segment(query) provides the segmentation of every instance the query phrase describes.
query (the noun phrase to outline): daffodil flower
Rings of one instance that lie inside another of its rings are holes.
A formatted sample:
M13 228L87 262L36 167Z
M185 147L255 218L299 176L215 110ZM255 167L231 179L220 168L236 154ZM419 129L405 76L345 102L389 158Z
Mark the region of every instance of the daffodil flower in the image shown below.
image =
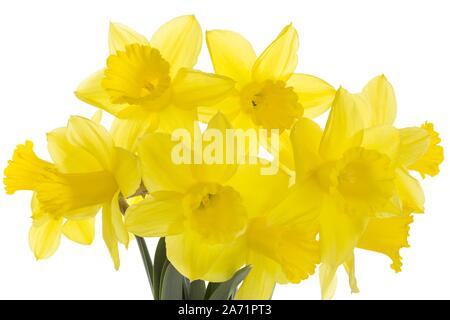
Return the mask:
M315 266L319 261L318 244L316 240L317 224L298 220L294 223L282 218L287 209L293 211L292 197L287 198L289 176L281 171L274 175L261 175L261 167L265 164L247 164L238 166L231 164L209 164L175 165L171 159L171 152L175 145L167 134L154 133L142 138L138 151L142 164L144 183L149 190L153 190L150 197L137 204L130 207L126 212L125 224L130 232L143 237L166 237L167 254L170 261L180 272L191 280L200 279L216 282L224 281L230 278L236 270L244 264L251 265L252 269L235 297L239 299L265 299L270 298L276 282L299 282L314 272ZM223 132L231 127L224 116L219 113L211 119L204 135L211 129L217 129ZM290 201L280 202L284 197Z
M144 184L151 193L148 198L135 205L130 206L126 212L125 225L131 233L145 237L166 237L167 255L172 264L184 275L192 280L203 279L218 282L228 280L245 261L245 257L239 248L244 245L244 235L249 217L249 206L256 206L268 200L276 200L278 194L286 190L288 185L287 175L281 173L269 176L261 176L259 170L253 170L253 165L244 165L238 169L237 164L174 164L172 157L172 151L178 143L171 140L171 136L164 133L152 133L143 137L138 147L138 154L141 164ZM224 132L230 126L224 116L217 114L210 122L204 134L213 128ZM264 194L256 194L255 188L263 188Z
M5 171L4 183L8 195L20 190L30 190L34 192L33 203L33 225L30 231L30 244L37 258L45 258L54 253L58 246L61 232L73 240L86 244L92 241L94 229L93 217L102 208L102 219L103 237L113 260L115 268L119 269L118 241L128 246L129 236L124 226L118 202L119 193L125 196L132 196L140 185L141 177L137 159L132 153L115 146L112 137L99 123L78 116L74 116L69 119L67 127L56 129L47 135L48 149L54 163L39 159L33 151L33 143L29 141L22 145L18 145Z
M297 52L299 45L298 35L294 27L290 24L284 28L273 42L257 57L250 43L237 33L225 30L206 31L206 39L209 51L216 73L229 77L236 81L236 90L230 93L228 97L212 107L199 107L199 115L201 120L208 121L214 113L218 110L225 114L235 128L252 128L279 129L281 134L281 143L279 152L280 162L288 167L293 168L288 131L294 122L303 115L310 117L315 117L326 111L330 106L335 94L335 89L324 81L311 75L294 73L297 66Z
M341 88L336 94L324 133L312 120L302 119L295 125L291 135L294 151L297 185L308 185L318 189L317 207L320 212L320 239L322 264L320 270L322 293L323 298L332 298L336 284L335 270L343 263L350 276L350 284L354 292L358 291L355 277L353 248L358 247L384 253L393 259L393 270L400 270L401 265L399 248L407 246L408 225L412 222L410 212L423 212L424 197L419 183L406 171L409 165L423 158L430 146L431 136L424 128L395 129L392 125L395 119L395 97L391 86L382 75L370 81L361 94L353 95Z
M115 133L117 145L129 150L135 150L137 141L140 136L157 128L168 133L177 128L192 128L194 122L197 118L197 105L208 105L220 101L234 86L234 82L226 77L203 72L191 69L196 64L202 42L202 31L194 16L181 16L170 21L159 28L149 41L142 35L123 25L111 22L109 34L109 43L110 55L105 68L97 72L82 82L76 91L76 96L83 101L107 111L120 119L115 121L112 129Z
M394 184L394 175L389 158L376 151L368 150L360 147L360 137L357 133L363 128L358 125L358 113L354 113L357 109L348 93L343 89L339 89L336 96L326 128L323 134L320 127L311 120L305 118L298 121L295 125L291 134L293 145L296 168L296 184L293 188L298 194L299 199L306 198L300 190L314 190L310 201L315 201L315 206L319 212L321 261L320 274L323 298L331 298L334 290L336 268L345 263L351 262L353 251L359 238L364 231L370 217L374 216L389 200L393 196Z
M398 129L394 127L397 107L393 88L384 75L372 78L359 95L366 100L366 108L362 109L365 127L364 144L369 147L374 147L389 156L396 161L396 189L397 195L393 200L390 206L398 213L403 213L397 216L371 219L357 246L364 249L382 253L390 257L392 261L391 268L397 272L401 271L402 264L399 249L409 247L408 240L409 225L414 221L411 213L420 213L424 211L424 195L420 184L408 171L417 171L425 179L425 175L434 176L439 173L439 166L443 159L443 148L439 144L441 140L432 123L426 122L420 127L411 127ZM353 265L353 272L348 268L352 290L358 291Z

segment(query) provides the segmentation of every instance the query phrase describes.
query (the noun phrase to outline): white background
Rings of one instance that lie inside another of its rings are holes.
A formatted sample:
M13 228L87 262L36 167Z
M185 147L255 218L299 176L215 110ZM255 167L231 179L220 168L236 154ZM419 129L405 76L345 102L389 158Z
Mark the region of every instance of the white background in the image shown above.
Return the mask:
M359 91L369 78L384 72L395 87L399 106L397 126L419 125L424 120L434 121L448 150L450 138L449 104L450 80L450 1L395 1L280 1L207 0L153 1L82 1L16 0L0 2L0 167L4 167L16 144L32 138L39 155L47 158L45 132L65 124L69 115L78 114L90 116L95 109L77 100L72 93L81 80L104 65L107 54L107 34L110 21L122 22L148 36L161 24L179 15L195 14L204 30L218 28L238 31L248 38L259 53L287 23L293 22L300 34L299 71L318 75L336 86L342 85L351 91ZM121 252L122 264L119 272L115 272L98 228L95 243L89 247L81 246L64 239L58 252L49 260L36 262L28 246L28 229L30 225L29 193L20 193L8 197L2 192L0 196L0 298L77 298L150 299L147 281L136 244L132 243L129 250ZM351 296L342 270L336 299L355 299L450 298L450 249L449 174L448 160L441 168L441 175L423 182L427 198L425 215L417 216L410 232L411 248L402 250L404 265L403 272L396 274L389 268L390 260L379 254L357 251L357 273L361 293ZM274 299L320 299L318 279L316 275L299 285L277 286ZM205 45L197 68L212 71Z

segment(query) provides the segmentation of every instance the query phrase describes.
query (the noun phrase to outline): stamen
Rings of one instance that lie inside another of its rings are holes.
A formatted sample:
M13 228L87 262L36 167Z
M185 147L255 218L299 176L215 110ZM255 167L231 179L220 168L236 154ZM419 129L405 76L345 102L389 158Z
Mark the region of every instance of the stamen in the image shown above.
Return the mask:
M215 184L202 183L196 186L186 195L185 200L187 207L187 222L190 227L199 234L207 241L214 243L222 243L233 240L244 232L247 220L247 214L244 206L242 205L240 195L235 190L230 187L226 187Z
M289 129L295 120L302 115L303 110L298 100L297 94L290 87L286 87L284 82L280 81L267 81L260 83L252 83L243 88L241 95L241 105L244 112L249 113L254 123L262 126L267 129L278 129L282 130Z

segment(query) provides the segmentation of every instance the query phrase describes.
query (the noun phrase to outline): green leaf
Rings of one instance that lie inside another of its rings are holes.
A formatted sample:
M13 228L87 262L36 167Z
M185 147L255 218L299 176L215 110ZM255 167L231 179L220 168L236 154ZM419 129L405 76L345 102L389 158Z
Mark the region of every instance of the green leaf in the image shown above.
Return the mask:
M165 273L167 269L170 264L171 263L167 260L166 260L161 270L160 277L159 287L158 296L158 300L161 300L161 295L164 279Z
M189 292L189 299L192 300L202 300L205 298L206 288L205 282L202 280L195 280L190 283Z
M183 300L183 287L184 277L169 263L164 273L163 281L162 283L160 299L163 300Z
M152 261L145 241L143 238L136 236L137 243L139 248L144 265L148 279L150 286L152 291L154 291L154 273Z
M218 284L216 289L212 293L209 297L209 300L227 300L231 298L236 290L239 284L243 281L250 270L250 266L246 266L235 273L232 278L227 281Z
M209 300L209 299L212 294L217 288L221 283L211 282L209 282L207 286L204 298L204 300Z
M190 289L191 283L189 279L185 277L183 277L183 300L190 300Z
M163 268L167 261L166 253L165 238L160 238L155 252L154 263L153 275L154 291L154 298L155 300L159 300L160 295L160 291L162 279L162 274Z

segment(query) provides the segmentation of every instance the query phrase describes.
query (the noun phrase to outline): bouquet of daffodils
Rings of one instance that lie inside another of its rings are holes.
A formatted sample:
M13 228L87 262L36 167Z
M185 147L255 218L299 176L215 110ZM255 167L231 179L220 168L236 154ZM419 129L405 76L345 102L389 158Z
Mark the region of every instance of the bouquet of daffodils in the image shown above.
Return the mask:
M83 81L76 90L76 97L116 117L110 130L101 125L101 110L90 119L77 116L70 117L66 126L47 133L48 150L53 162L44 161L34 153L31 140L18 145L4 172L6 193L12 194L19 190L32 190L32 224L29 234L30 247L37 259L49 258L58 249L62 235L85 246L93 242L96 215L101 211L102 235L115 268L120 269L119 244L126 247L135 239L140 250L154 299L270 299L276 284L299 283L318 271L323 299L331 299L335 291L337 269L342 266L347 270L351 292L358 292L355 270L355 247L387 255L392 261L391 268L399 273L402 265L399 249L408 246L408 232L414 213L424 213L424 195L420 183L413 175L435 176L443 159L443 149L432 123L404 128L394 126L397 106L393 88L384 75L373 78L358 94L335 88L317 77L296 72L299 41L295 28L288 24L262 53L257 55L248 41L237 33L225 29L206 32L206 42L215 72L208 73L194 69L202 44L202 31L194 16L182 16L169 21L148 38L121 24L112 23L109 32L109 55L104 66ZM154 257L149 253L144 238L160 237ZM329 110L326 126L322 128L313 119Z

